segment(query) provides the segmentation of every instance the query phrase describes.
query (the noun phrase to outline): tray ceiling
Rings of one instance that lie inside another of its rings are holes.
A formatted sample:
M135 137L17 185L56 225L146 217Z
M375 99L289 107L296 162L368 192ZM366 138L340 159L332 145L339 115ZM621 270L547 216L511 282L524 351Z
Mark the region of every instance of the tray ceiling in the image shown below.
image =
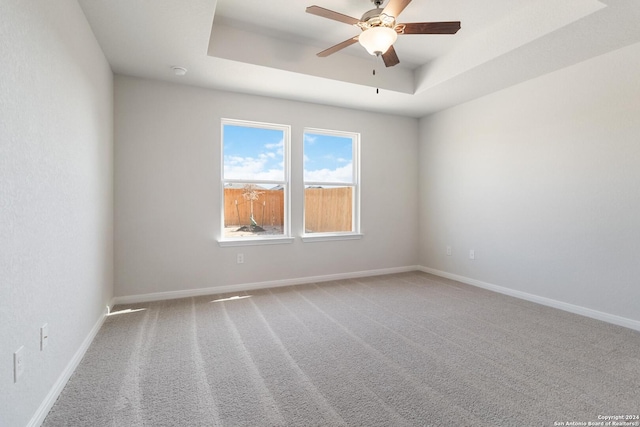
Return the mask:
M171 81L176 83L417 117L426 115L538 76L640 41L640 11L635 0L489 0L474 2L466 0L413 0L399 18L401 22L445 21L460 20L463 28L455 35L404 35L394 45L401 63L393 68L385 68L380 59L367 54L358 43L326 58L318 58L315 53L357 34L358 30L351 26L305 13L305 7L314 4L357 18L374 6L367 0L314 0L308 4L295 0L274 0L267 2L252 0L156 0L78 0L115 73ZM188 68L186 76L174 76L173 65Z

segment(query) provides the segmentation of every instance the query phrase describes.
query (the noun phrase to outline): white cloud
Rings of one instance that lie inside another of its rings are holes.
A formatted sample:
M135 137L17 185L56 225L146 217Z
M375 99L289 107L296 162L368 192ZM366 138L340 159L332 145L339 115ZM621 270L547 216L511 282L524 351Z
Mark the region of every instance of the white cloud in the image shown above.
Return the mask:
M306 134L304 136L304 142L306 143L313 144L316 142L317 138L317 136L314 136Z
M280 181L284 179L283 167L282 162L274 168L273 166L267 168L267 162L273 157L267 154L260 154L258 158L233 156L225 156L224 167L224 175L225 179L232 179L243 180L247 179L256 180L263 180Z
M344 166L332 170L327 168L315 170L305 170L304 175L305 181L320 182L342 182L351 183L353 179L353 170L352 163L349 163Z
M285 140L280 140L280 141L276 143L272 143L266 144L263 146L269 150L276 149L276 153L279 155L283 155L284 141Z
M264 148L268 150L257 154L256 157L228 156L224 156L224 178L230 180L259 180L280 181L284 180L284 169L283 158L284 140L280 140L279 142L275 143L264 144Z
M281 141L277 143L264 144L265 148L271 149L281 147L283 146L283 142Z

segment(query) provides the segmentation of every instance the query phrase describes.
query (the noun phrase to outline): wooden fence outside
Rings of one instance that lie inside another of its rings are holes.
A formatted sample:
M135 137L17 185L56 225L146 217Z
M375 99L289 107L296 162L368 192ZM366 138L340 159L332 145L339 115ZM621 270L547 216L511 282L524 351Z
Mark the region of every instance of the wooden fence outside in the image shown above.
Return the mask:
M258 190L261 193L253 203L254 220L261 226L283 226L284 212L284 190L266 190ZM244 188L224 188L225 214L225 226L235 226L250 225L251 202L243 197Z
M305 224L306 232L335 232L352 230L352 187L340 187L338 188L305 188ZM260 190L257 200L253 201L253 218L259 226L283 226L284 220L284 190ZM224 188L225 216L225 227L248 225L251 211L251 202L243 197L244 190L240 188Z
M340 187L336 188L305 188L305 232L309 233L316 232L333 232L352 231L352 187Z

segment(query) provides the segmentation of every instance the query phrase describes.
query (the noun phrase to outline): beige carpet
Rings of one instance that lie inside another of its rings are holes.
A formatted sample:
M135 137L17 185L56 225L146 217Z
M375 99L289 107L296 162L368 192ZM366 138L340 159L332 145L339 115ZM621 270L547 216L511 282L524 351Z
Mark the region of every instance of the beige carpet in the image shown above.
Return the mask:
M417 272L242 293L246 297L223 300L238 293L114 307L119 313L109 317L47 418L44 426L496 426L553 426L555 422L595 422L602 416L640 414L640 334L634 331Z

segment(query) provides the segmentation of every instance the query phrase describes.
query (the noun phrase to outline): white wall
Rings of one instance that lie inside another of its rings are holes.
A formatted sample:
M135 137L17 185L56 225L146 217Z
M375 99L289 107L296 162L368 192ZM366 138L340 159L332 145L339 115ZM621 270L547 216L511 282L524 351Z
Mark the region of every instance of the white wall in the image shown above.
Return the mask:
M41 406L80 348L92 329L100 320L113 291L113 155L113 76L76 0L0 0L0 163L0 426L23 426L43 415L48 408ZM13 380L13 353L24 345L25 372L16 384ZM39 327L48 322L50 331L49 346L43 352L39 351Z
M115 84L115 198L116 296L125 296L215 287L412 266L417 263L417 120L288 101L202 89L116 75ZM220 121L223 117L292 125L292 229L295 236L302 230L302 150L302 131L305 126L362 133L362 240L304 243L297 239L293 244L222 248L215 242L220 233L221 196L220 179ZM245 264L236 265L236 253L245 254Z
M420 120L420 262L425 267L628 319L640 320L640 285L640 140L640 44L636 44L427 117ZM453 247L453 256L444 255L447 244ZM476 260L469 260L469 249L476 249Z

